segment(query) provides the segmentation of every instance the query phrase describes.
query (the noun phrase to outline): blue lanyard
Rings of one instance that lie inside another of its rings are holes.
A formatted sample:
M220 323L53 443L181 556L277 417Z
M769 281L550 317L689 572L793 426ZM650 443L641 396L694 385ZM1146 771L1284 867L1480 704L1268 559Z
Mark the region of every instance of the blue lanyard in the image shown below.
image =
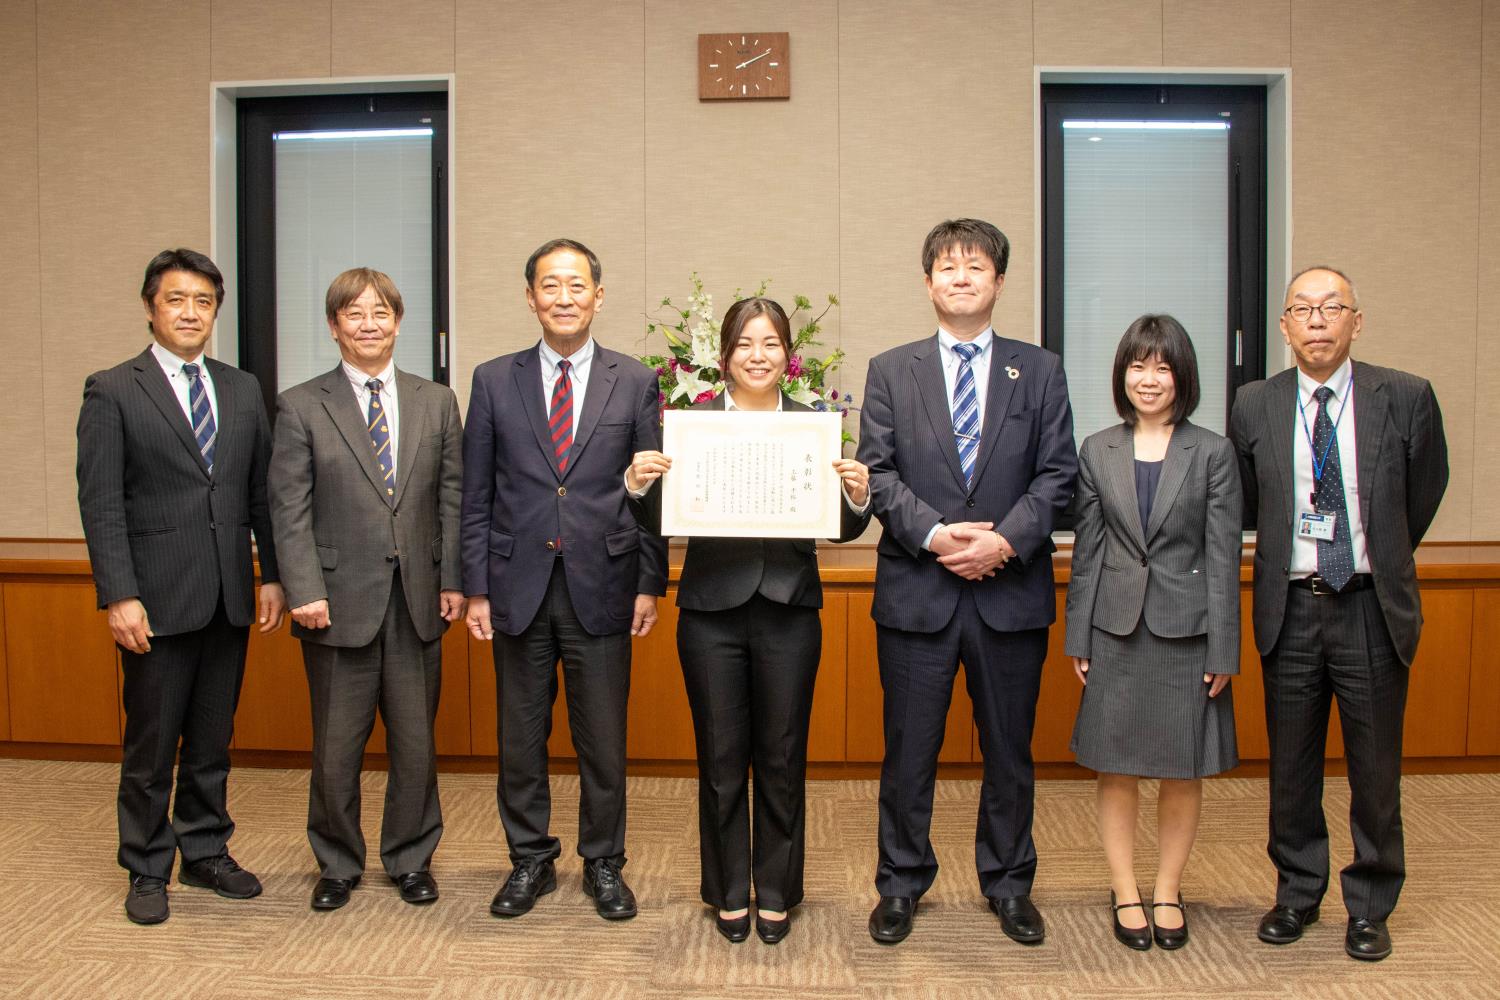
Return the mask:
M1312 460L1315 486L1315 492L1320 485L1328 457L1337 438L1337 430L1343 414L1352 395L1352 375L1346 385L1344 395L1337 415L1333 422L1331 434L1320 459L1316 452L1311 429L1308 424L1306 416L1306 408L1301 398L1300 386L1298 392L1298 401L1305 435L1307 439Z

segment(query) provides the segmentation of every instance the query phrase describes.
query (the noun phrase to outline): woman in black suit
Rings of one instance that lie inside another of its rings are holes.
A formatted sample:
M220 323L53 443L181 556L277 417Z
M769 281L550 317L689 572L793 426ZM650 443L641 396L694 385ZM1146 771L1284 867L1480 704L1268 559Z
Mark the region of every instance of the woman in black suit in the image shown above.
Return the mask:
M1065 648L1085 686L1071 744L1079 763L1096 771L1100 836L1111 872L1115 937L1133 949L1182 947L1189 934L1179 885L1195 838L1202 798L1202 777L1232 768L1238 763L1229 677L1239 671L1240 490L1235 451L1225 438L1187 420L1199 400L1197 362L1190 339L1172 316L1146 315L1133 322L1120 341L1114 363L1112 391L1123 422L1091 436L1080 447L1076 533L1068 598ZM1157 806L1160 857L1149 918L1133 873L1139 777L1160 778Z
M789 927L788 911L803 899L806 755L811 707L821 648L821 588L813 540L696 537L689 540L678 591L678 648L694 722L700 793L701 897L718 910L717 929L732 942L749 937L752 878L757 908L756 932L769 945L782 940ZM757 296L737 302L726 312L721 329L721 366L727 390L701 407L710 410L808 410L779 391L793 343L787 315L775 301ZM672 460L658 451L637 452L625 476L637 518L648 530L660 531L660 491L652 488ZM839 542L859 537L869 521L868 469L850 458L833 462L845 495ZM754 771L753 839L747 789L749 772Z

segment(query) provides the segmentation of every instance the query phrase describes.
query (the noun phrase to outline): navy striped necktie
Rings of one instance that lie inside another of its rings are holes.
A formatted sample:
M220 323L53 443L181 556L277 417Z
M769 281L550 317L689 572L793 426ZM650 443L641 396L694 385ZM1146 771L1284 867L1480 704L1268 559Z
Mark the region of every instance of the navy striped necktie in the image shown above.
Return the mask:
M190 419L197 444L210 473L213 469L216 446L216 425L199 366L195 363L183 363L182 371L188 382Z
M364 383L370 394L367 416L367 427L378 464L383 477L382 484L387 498L393 497L395 480L388 419L382 405L380 396L383 386L382 380L373 378Z
M965 479L966 489L972 489L975 463L980 433L976 385L971 363L980 351L980 346L961 342L952 347L959 360L959 367L954 386L952 408L954 430L959 458Z

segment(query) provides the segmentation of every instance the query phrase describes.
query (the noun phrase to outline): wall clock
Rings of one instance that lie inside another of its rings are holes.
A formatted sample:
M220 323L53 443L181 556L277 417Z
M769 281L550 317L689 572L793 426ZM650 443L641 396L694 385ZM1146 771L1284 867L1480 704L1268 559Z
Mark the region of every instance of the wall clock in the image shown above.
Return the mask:
M787 99L790 95L789 32L702 33L698 37L698 75L700 100L734 100Z

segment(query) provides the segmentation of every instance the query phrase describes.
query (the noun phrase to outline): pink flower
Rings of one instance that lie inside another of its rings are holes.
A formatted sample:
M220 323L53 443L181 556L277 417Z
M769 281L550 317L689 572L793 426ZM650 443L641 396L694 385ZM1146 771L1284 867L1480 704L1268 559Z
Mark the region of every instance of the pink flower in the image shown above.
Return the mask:
M705 391L697 395L694 400L694 404L703 403L711 400L715 397L715 393L711 390L705 390Z
M797 378L803 373L802 362L802 358L798 355L793 354L788 358L787 378Z
M658 400L659 404L664 406L666 402L666 397L664 393L659 391L658 396Z
M829 392L829 398L836 401L839 397L839 392L835 389Z

